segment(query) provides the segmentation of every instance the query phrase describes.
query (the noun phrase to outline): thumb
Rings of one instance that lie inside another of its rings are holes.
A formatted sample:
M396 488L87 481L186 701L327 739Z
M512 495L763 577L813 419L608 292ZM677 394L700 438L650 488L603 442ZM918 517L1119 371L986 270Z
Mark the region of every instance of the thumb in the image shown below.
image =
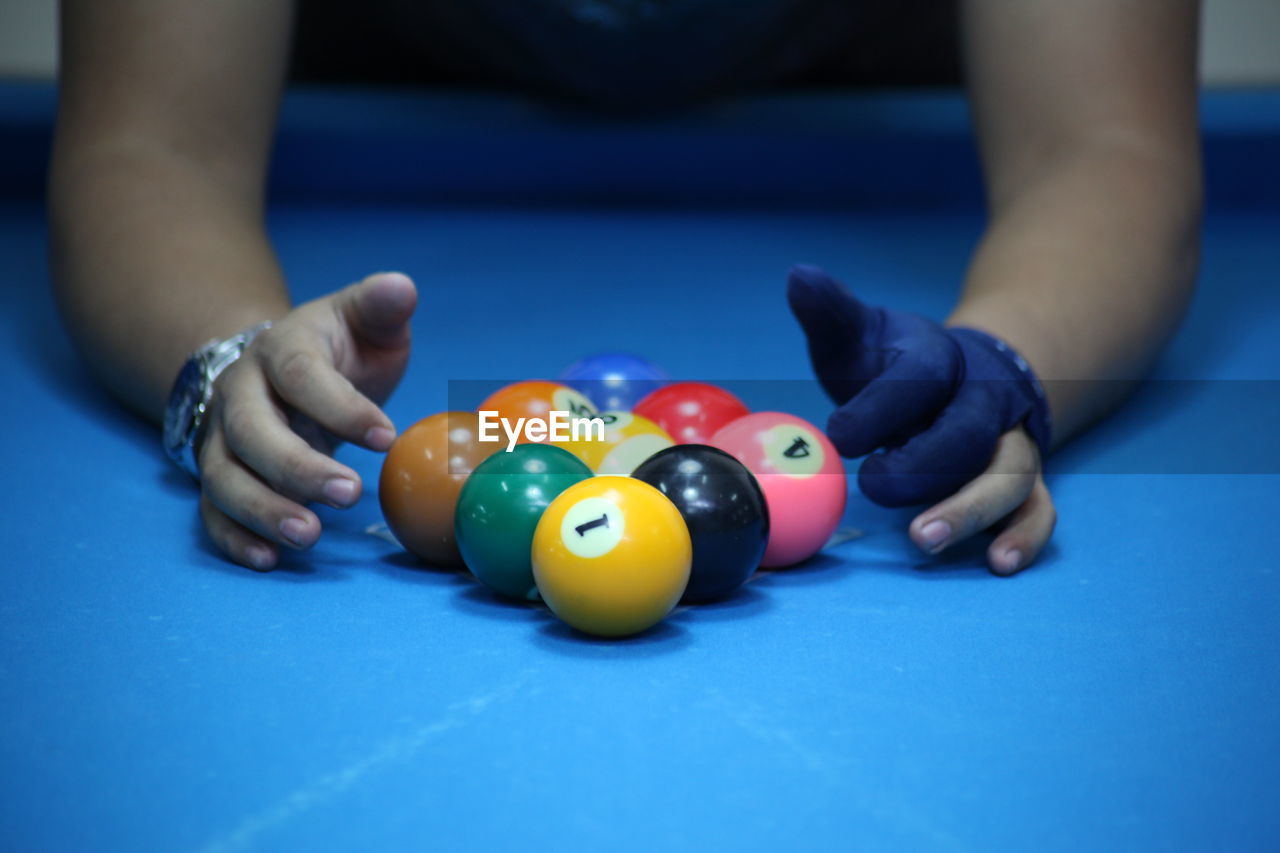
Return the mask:
M788 279L788 304L807 337L809 354L815 371L825 391L838 404L842 404L878 374L880 365L868 363L864 340L869 334L875 336L881 324L880 312L859 301L837 282L816 266L796 265L790 272Z
M347 288L339 295L338 310L356 338L378 347L391 348L406 345L409 338L409 322L417 304L417 292L413 281L406 275L395 272L374 274Z

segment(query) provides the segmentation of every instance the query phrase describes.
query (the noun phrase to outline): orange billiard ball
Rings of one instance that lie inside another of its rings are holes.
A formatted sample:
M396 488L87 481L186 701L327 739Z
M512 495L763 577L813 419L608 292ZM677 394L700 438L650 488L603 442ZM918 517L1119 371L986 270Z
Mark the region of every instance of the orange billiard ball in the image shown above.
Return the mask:
M598 414L596 407L582 394L569 386L545 380L527 380L508 385L494 392L477 407L477 413L496 413L496 418L505 419L514 430L520 419L533 419L548 423L552 411L561 412L568 418L583 418ZM519 443L541 443L548 438L526 438L522 429ZM502 434L505 445L505 435L499 430L498 434Z
M494 452L502 449L503 444L479 441L478 415L474 412L451 411L434 414L419 421L399 435L384 459L379 482L379 498L385 520L399 542L409 551L429 564L460 568L462 561L454 536L455 509L462 486L476 466Z

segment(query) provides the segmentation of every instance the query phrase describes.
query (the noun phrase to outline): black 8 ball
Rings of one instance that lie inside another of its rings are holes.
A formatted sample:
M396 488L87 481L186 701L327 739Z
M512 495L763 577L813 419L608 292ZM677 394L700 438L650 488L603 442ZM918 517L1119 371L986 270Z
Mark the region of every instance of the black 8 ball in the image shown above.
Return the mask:
M641 464L631 475L660 490L678 509L688 528L692 544L692 563L689 583L683 598L687 602L705 602L724 598L741 586L759 565L769 539L769 516L764 496L754 476L744 465L731 455L713 447L697 444L681 444L659 451Z

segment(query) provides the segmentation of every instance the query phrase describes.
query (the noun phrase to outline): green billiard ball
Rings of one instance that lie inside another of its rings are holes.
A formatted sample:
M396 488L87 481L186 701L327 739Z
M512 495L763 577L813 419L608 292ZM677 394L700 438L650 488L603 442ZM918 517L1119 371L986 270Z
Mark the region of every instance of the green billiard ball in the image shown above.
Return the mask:
M464 563L480 581L504 596L532 600L538 598L531 561L531 545L538 522L547 506L566 488L593 475L591 469L575 455L557 446L546 444L519 444L509 451L496 452L476 467L462 488L458 501L455 519L455 538Z

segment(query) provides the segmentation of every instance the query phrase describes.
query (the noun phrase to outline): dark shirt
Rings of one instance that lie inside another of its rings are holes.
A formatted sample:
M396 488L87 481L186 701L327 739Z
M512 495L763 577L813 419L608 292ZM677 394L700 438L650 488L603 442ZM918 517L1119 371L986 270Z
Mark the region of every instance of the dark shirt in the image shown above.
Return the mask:
M731 90L772 85L955 85L959 80L955 0L913 0L909 2L856 2L852 0L460 0L377 0L361 3L307 0L301 4L294 77L306 80L489 85L621 108L686 102Z

